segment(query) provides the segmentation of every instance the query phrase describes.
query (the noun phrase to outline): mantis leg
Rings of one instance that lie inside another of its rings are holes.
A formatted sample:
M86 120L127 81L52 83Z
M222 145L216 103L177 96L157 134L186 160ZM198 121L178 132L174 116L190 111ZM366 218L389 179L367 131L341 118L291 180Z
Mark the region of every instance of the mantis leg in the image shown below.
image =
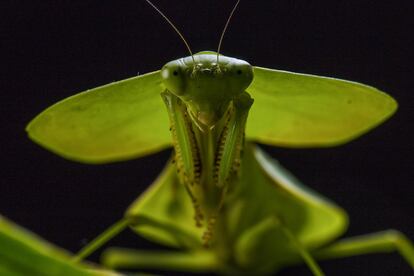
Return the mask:
M260 243L259 239L267 233L276 233L279 229L280 233L286 237L288 242L291 244L296 253L298 253L303 262L308 266L312 273L316 276L321 276L325 275L313 257L310 253L301 243L296 237L292 231L276 216L272 216L263 220L250 229L241 237L236 249L240 252L253 252L261 249L256 249L254 245Z
M215 271L218 266L218 262L215 256L211 253L206 251L192 252L153 251L137 250L118 248L110 248L103 253L102 258L102 262L104 265L113 269L150 269L174 271L202 272Z
M366 254L397 251L414 270L414 247L412 243L405 235L398 231L394 230L384 231L360 236L344 239L324 248L318 250L313 253L314 257L320 259L327 259L347 257L352 256Z
M106 243L111 239L117 235L122 231L129 225L129 221L125 218L120 220L108 228L93 240L84 247L73 257L72 261L74 262L78 262L84 259L94 252Z
M220 134L216 151L215 161L214 176L215 186L220 190L218 204L215 211L209 219L206 232L203 235L203 240L205 245L208 246L213 234L216 222L216 219L220 212L224 202L231 180L237 175L241 161L242 150L244 145L244 134L248 113L253 102L253 100L248 93L244 92L237 98L233 100L233 108L231 113Z
M217 187L223 187L227 185L232 174L237 173L239 169L241 156L244 143L244 135L248 113L253 102L253 100L248 93L244 92L237 98L233 100L233 112L222 132L219 142L216 159L215 177L217 182Z
M308 251L298 240L292 232L282 223L281 226L283 231L293 245L297 250L300 255L313 274L313 275L317 276L321 276L325 275L313 257Z
M175 152L175 158L178 176L183 184L190 186L196 184L199 180L200 159L194 132L191 126L191 121L185 106L180 99L169 92L167 91L161 94L167 108L170 119L170 124Z

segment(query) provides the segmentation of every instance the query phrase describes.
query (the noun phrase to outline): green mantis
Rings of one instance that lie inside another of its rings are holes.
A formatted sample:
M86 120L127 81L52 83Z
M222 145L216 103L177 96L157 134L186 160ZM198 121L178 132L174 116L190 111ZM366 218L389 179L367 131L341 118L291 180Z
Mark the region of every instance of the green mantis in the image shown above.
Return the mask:
M27 128L32 139L66 158L89 163L103 163L144 156L173 144L176 155L155 183L128 210L124 219L112 229L114 233L128 225L140 234L159 243L183 249L182 253L168 253L116 250L105 252L104 259L106 264L113 267L158 268L197 271L212 271L230 274L242 271L259 274L268 274L282 267L304 260L316 275L322 274L314 259L335 257L396 249L413 265L413 250L408 241L398 233L390 232L335 243L331 242L346 229L347 219L344 211L324 198L305 189L284 169L249 141L259 141L266 144L297 147L333 145L343 143L360 135L389 117L396 108L396 103L388 96L373 88L351 82L253 67L245 62L209 52L204 52L168 63L162 70L96 89L73 97L55 105L37 117Z

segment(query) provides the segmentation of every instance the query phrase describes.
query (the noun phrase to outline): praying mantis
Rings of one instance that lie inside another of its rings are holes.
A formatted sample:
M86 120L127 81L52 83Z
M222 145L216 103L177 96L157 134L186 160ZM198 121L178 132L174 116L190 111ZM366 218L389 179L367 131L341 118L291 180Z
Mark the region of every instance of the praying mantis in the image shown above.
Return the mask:
M375 245L378 250L392 247L394 238L397 247L412 265L411 244L398 234L391 232L343 242L319 249L342 233L346 226L346 216L340 208L319 196L302 189L293 177L249 141L259 141L265 144L298 146L331 145L345 142L356 137L387 118L394 112L396 105L392 99L373 88L350 82L252 67L247 63L211 52L203 52L168 64L160 72L144 75L76 96L47 110L28 126L28 131L32 139L67 158L85 162L96 163L129 159L152 153L171 144L168 121L160 95L165 89L169 91L162 94L168 112L176 155L160 177L140 199L130 207L125 220L114 226L113 230L129 225L141 235L167 245L188 249L182 254L154 254L143 252L108 251L104 256L110 266L130 266L190 270L210 270L231 274L241 270L265 274L296 262L305 261L316 275L322 273L313 259L332 257L360 252ZM197 98L195 88L184 91L174 75L193 83L189 86L216 87L215 92L232 91L230 100L206 92L207 98ZM133 119L131 132L111 130L111 123L128 122ZM294 105L293 111L314 116L295 118L290 116L286 106ZM325 93L344 90L344 95L331 100ZM88 133L88 127L100 130L91 138ZM242 83L230 84L234 78L242 79ZM127 103L138 104L135 108L128 110ZM110 103L125 104L118 109ZM132 118L122 117L140 111ZM138 141L130 140L131 134L136 135ZM271 93L281 95L276 99L271 98ZM211 83L213 75L220 83ZM324 114L305 113L311 111L320 111ZM320 125L316 122L319 114L322 118ZM326 114L330 115L330 122L326 122ZM79 120L71 112L82 116ZM317 98L316 88L322 94ZM243 136L246 125L246 143ZM340 114L340 119L330 114ZM205 138L205 132L213 138ZM226 133L233 128L235 133ZM68 146L62 149L59 143ZM101 133L107 126L109 131ZM219 106L226 101L226 107ZM188 67L180 67L181 62ZM246 85L251 78L252 84ZM362 93L366 99L360 99ZM149 101L137 101L145 98Z

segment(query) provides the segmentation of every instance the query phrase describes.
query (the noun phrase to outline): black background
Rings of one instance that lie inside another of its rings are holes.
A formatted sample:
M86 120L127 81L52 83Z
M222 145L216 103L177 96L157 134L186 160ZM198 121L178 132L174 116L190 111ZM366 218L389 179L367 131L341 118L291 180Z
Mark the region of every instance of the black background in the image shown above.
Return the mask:
M25 136L24 127L36 114L57 101L86 89L157 69L170 60L188 55L186 49L168 24L143 0L127 1L2 1L0 5L1 65L0 118L1 122L0 213L59 245L73 251L78 250L84 243L120 217L128 204L148 186L162 168L170 153L166 151L142 159L101 166L90 166L67 161L48 152L33 143ZM366 83L386 91L398 100L401 107L394 117L368 134L344 146L327 149L294 149L266 148L307 185L334 200L349 212L351 222L347 237L392 228L399 229L414 240L413 199L413 129L414 97L412 93L413 9L410 1L388 1L384 3L373 1L258 1L244 0L241 4L231 23L223 44L223 54L244 59L255 65L279 69L337 77ZM205 0L159 1L154 1L167 14L182 31L195 52L216 49L220 34L234 1ZM396 254L377 254L320 263L327 275L411 275L413 270ZM130 247L155 248L150 243L126 231L111 243ZM280 275L310 275L307 269L303 267L284 269Z

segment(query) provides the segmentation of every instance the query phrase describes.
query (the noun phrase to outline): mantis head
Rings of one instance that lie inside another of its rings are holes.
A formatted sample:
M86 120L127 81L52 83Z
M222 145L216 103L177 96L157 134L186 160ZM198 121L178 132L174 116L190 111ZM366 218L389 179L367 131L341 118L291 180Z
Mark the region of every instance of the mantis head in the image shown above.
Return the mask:
M251 65L245 61L239 59L222 56L218 60L216 52L201 52L192 57L190 56L172 61L163 66L161 71L163 82L167 90L181 99L186 105L192 118L203 125L212 128L221 119L228 108L232 100L244 92L253 80L253 70Z

